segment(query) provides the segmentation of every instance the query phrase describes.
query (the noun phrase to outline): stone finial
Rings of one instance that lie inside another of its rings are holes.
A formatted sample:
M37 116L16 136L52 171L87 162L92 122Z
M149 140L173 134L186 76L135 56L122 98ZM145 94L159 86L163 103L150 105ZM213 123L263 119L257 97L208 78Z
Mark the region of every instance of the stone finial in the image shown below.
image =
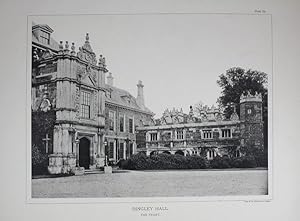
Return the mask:
M90 42L89 41L89 33L86 33L86 43Z
M98 65L101 67L106 68L106 61L104 56L102 55L100 55Z
M190 108L189 115L192 116L193 116L193 107L191 105Z
M106 68L106 60L104 56L103 59L103 67Z
M76 43L72 42L71 51L71 55L75 55L76 54L75 49L75 44Z
M98 65L101 67L102 67L102 62L103 56L100 54Z
M69 49L69 44L67 40L65 44L65 49L69 50L67 49Z
M64 49L63 45L63 41L60 41L59 45L59 49L58 54L63 54L63 49Z
M69 51L69 44L67 40L65 43L65 47L64 52L65 54L69 54L70 49Z
M60 41L59 48L59 50L63 50L63 41Z

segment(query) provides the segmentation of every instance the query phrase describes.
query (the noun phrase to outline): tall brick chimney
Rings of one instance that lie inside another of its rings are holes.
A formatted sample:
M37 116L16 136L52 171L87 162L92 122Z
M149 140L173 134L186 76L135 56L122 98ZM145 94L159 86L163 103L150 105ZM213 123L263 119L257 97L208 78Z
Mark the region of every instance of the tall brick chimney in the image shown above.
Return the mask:
M143 89L144 85L143 85L141 80L139 80L137 86L137 90L138 88L137 93L137 104L141 107L143 108L145 106L144 101L144 96Z
M113 79L114 79L112 75L113 74L109 72L109 75L107 77L107 83L109 86L113 86Z

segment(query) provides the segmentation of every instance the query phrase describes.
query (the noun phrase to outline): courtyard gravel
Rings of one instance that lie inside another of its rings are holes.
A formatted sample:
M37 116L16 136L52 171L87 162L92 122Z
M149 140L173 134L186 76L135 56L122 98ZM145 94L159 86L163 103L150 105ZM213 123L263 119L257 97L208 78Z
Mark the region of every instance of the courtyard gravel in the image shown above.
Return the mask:
M99 174L88 174L81 176L74 176L51 178L32 179L32 198L91 198L95 197L99 198L106 197L167 197L200 196L234 196L239 195L243 196L252 195L266 195L268 192L268 174L267 170L261 169L259 170L179 170L157 171L121 171L111 174L97 173Z

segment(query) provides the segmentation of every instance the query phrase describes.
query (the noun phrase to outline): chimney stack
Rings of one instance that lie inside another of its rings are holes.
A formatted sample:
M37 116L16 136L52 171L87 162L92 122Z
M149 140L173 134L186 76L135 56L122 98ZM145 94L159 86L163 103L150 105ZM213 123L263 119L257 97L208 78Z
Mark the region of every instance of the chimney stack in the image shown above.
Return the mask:
M144 85L143 85L141 80L139 80L137 86L138 91L137 92L137 103L141 108L145 107L144 101L144 97L143 90Z
M109 86L113 86L113 79L114 79L111 72L109 72L109 75L107 77L107 83Z

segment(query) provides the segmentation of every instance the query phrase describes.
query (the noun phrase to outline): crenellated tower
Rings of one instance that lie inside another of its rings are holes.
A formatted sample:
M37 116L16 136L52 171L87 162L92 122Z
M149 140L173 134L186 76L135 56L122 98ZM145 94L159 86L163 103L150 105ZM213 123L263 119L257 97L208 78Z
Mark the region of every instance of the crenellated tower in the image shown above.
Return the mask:
M263 150L264 146L263 133L263 125L262 102L262 95L258 93L252 94L249 91L247 94L243 94L240 98L240 120L241 142L241 146L244 147L250 151L256 149Z

